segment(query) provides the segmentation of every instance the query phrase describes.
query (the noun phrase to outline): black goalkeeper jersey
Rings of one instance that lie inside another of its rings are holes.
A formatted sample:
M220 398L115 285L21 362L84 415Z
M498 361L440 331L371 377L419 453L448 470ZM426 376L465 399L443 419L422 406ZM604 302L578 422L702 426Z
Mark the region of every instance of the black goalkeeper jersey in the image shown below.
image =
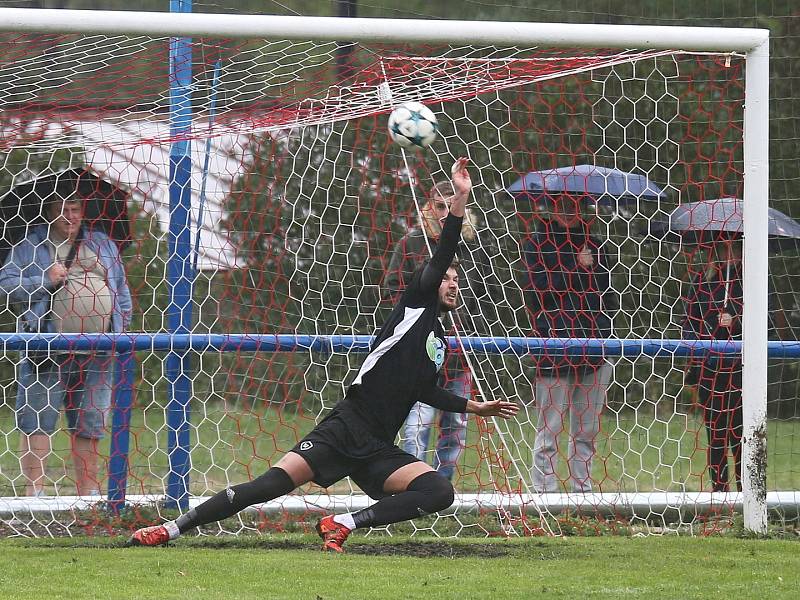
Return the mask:
M342 421L352 435L347 448L337 448L347 456L365 457L393 442L415 402L422 402L450 412L465 412L467 401L437 386L437 376L445 361L448 350L444 327L441 321L438 291L443 278L453 259L460 235L462 218L449 215L445 221L439 245L434 255L424 268L418 269L399 301L373 341L371 349L344 398L320 425L332 419Z

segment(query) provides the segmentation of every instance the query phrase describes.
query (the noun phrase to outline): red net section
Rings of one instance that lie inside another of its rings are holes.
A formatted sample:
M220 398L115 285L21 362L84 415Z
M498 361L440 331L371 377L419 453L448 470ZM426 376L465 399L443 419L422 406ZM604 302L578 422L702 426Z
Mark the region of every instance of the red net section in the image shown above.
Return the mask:
M674 229L673 212L690 204L742 195L743 60L738 56L673 53L429 47L372 47L318 43L195 40L192 44L192 127L179 135L169 126L169 41L97 36L5 36L0 42L1 191L72 168L107 184L125 208L131 247L118 245L132 299L130 331L168 331L169 287L170 143L188 141L191 151L193 329L195 333L370 335L380 326L415 267L438 238L435 185L448 179L453 159L468 155L475 188L461 248L463 302L448 332L465 336L568 338L680 338L708 319L702 307L726 288L730 307L742 298L733 284L721 288L717 240ZM510 425L418 408L401 431L398 443L450 476L463 503L447 513L452 519L414 525L443 532L473 526L480 531L559 532L558 509L524 494L580 493L587 513L603 508L624 522L631 516L596 494L700 492L723 477L718 438L737 439L737 426L703 416L719 397L691 400L683 374L696 372L699 391L726 387L725 411L735 405L736 365L718 369L711 386L709 366L670 358L600 356L588 345L575 354L551 349L523 355L455 350L443 370L441 384L462 396L516 399L524 410ZM191 357L191 494L203 496L259 475L292 447L344 394L364 355L335 348L331 351L255 352L206 350ZM166 352L157 350L136 353L135 405L131 412L128 495L148 499L163 497L168 476ZM429 150L404 154L386 134L386 115L395 103L420 100L436 113L441 135ZM49 432L42 489L49 494L72 497L77 490L68 425ZM307 497L362 496L346 479L326 491L311 485L276 505L278 512L315 510ZM0 496L23 497L27 478L11 444L1 452ZM3 373L7 395L0 425L8 439L16 436L13 369L25 359L8 354ZM97 490L106 487L112 407L95 450ZM644 516L667 519L663 502L644 507ZM12 330L18 307L9 301L5 324ZM735 330L695 331L700 339ZM497 510L498 498L514 501L512 509ZM741 281L739 270L724 281Z

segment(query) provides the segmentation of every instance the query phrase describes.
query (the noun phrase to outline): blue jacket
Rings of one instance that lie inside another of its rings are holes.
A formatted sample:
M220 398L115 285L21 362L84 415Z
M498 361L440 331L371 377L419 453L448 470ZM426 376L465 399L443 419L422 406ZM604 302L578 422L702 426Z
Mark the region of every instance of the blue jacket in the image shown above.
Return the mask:
M0 292L4 292L16 307L18 315L17 331L25 331L25 323L34 331L40 331L40 321L50 306L49 300L54 289L47 275L47 271L54 263L50 244L43 243L48 239L48 225L36 225L26 237L11 249L5 263L0 270ZM104 232L84 229L83 244L97 255L100 262L108 271L107 283L113 299L112 330L117 333L125 331L130 324L132 311L132 300L121 258L117 246ZM42 332L53 332L52 322L48 320L48 325Z

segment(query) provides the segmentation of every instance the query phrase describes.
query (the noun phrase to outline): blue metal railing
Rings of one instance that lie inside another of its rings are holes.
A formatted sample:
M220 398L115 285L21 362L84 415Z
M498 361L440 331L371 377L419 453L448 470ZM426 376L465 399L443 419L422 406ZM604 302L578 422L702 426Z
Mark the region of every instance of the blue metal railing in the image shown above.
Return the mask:
M0 347L2 351L39 350L61 351L100 350L118 353L118 378L114 394L108 488L109 505L115 512L124 506L129 462L129 436L135 365L134 351L164 352L184 358L189 351L238 352L293 352L297 351L367 353L374 337L365 335L230 334L180 334L162 333L72 334L0 333ZM579 354L636 357L679 357L698 356L708 352L727 354L741 354L742 342L710 340L555 338L512 337L508 338L466 337L459 340L466 350L485 354L539 355L545 352L550 356ZM177 452L188 458L179 461L171 460L170 468L185 467L185 471L176 474L169 482L177 481L184 496L174 496L175 489L167 489L168 500L188 499L188 480L190 441L188 435L170 437L169 457L174 458ZM768 355L773 358L800 358L800 341L773 341L768 343ZM176 410L181 424L188 426L190 389L174 410L171 397L168 411ZM450 337L448 341L451 348L458 348L458 339ZM168 420L176 415L169 413Z
M0 346L4 351L19 350L113 350L120 353L145 350L184 353L188 350L275 352L290 352L300 350L323 352L368 352L372 338L368 335L239 334L177 334L167 333L71 334L0 333ZM693 356L708 351L726 354L740 354L743 343L739 341L662 339L541 338L528 337L462 337L464 349L491 354L536 354L545 351L553 355L557 353L639 357ZM800 341L769 341L768 354L773 358L800 358ZM458 347L456 338L448 338L451 349Z

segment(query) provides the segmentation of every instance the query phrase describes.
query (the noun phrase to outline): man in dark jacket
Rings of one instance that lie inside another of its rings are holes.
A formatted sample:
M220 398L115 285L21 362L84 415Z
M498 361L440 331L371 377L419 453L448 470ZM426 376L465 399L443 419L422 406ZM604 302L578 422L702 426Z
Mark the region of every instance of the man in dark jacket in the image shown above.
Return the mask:
M535 331L533 335L545 338L609 338L612 334L612 323L609 314L618 308L616 295L611 288L608 260L599 240L589 234L588 227L581 215L579 200L566 195L552 197L552 212L543 222L542 230L532 235L523 247L528 277L525 287L526 297ZM540 493L560 492L556 471L559 454L559 435L568 425L569 445L567 456L569 469L568 488L573 492L587 493L592 491L591 467L606 389L612 376L612 365L602 356L593 355L589 352L574 354L545 350L536 355L535 398L539 410L532 476L534 490Z
M742 386L742 356L709 352L703 352L697 367L699 400L704 412L704 420L708 438L708 466L712 492L729 492L728 449L734 458L736 488L741 492L741 441L743 429ZM684 339L727 340L741 340L743 324L743 287L742 238L740 234L721 232L713 243L712 258L707 269L696 278L686 300L686 317L683 324ZM770 328L782 339L788 338L789 331L786 318L774 290L770 285Z
M741 492L741 439L743 428L742 399L742 364L740 356L707 352L699 364L698 391L708 438L708 468L713 491L728 491L728 448L734 457L736 486ZM687 303L687 312L683 327L684 339L742 340L742 302L743 296L740 242L727 239L713 244L718 260L712 262L710 268L694 281Z

